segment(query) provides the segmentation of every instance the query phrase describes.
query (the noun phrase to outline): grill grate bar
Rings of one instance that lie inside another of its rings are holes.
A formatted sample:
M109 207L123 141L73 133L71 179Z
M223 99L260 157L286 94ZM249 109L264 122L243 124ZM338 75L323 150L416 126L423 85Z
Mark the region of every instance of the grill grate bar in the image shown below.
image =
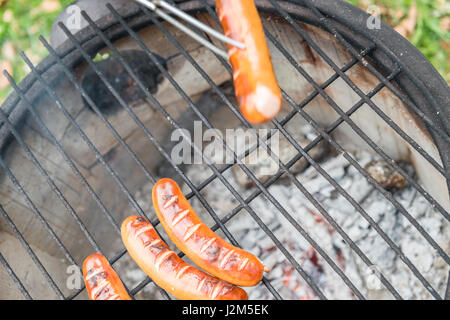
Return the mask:
M69 166L80 180L106 217L110 222L116 232L116 233L120 234L120 230L117 223L114 218L102 202L91 186L84 177L69 156L64 150L62 146L36 113L34 113L36 121L39 125L45 132L50 139L53 144L54 144ZM54 90L51 89L48 83L44 80L42 76L36 69L24 52L21 52L20 54L22 58L31 70L36 76L45 89L49 95L55 102L57 106L71 122L72 124L76 123L74 119L63 105L61 101L57 96ZM84 134L82 138L87 138Z
M60 299L64 300L64 296L59 288L41 262L21 233L16 226L7 213L4 209L2 205L0 205L0 212L3 217L7 223L13 231L31 258L36 266L40 271L55 293Z
M68 261L74 265L77 265L75 261L70 253L59 238L32 201L17 179L8 166L7 166L2 157L0 157L0 166L4 169L8 176L11 181L18 191L24 198L28 205L39 220L43 225L43 226L52 238L57 244L57 245L64 254Z
M364 297L355 286L329 256L306 231L283 207L267 190L264 186L261 185L254 175L250 178L255 181L268 199L277 207L282 214L290 223L311 245L315 249L350 288L359 299L364 299ZM149 11L145 10L150 17L152 21L166 36L169 40L201 74L203 77L213 89L221 98L228 107L238 113L241 120L246 127L252 127L249 123L243 119L240 113L234 107L217 86L201 68L192 57L179 43ZM272 155L275 160L279 162L283 170L288 174L291 179L296 180L294 176L289 171L279 159L275 159L276 156ZM258 135L258 140L262 140Z
M445 300L450 300L450 270L449 273L447 280L447 286L445 296Z
M172 299L168 294L166 291L161 288L151 279L147 276L146 279L145 279L134 288L131 291L132 294L135 295L145 288L147 285L153 282L153 283L158 289L163 297L167 300L172 300Z
M17 276L0 251L0 261L2 265L3 265L10 277L14 282L17 286L23 295L27 300L32 300L32 298L26 289L21 281Z
M110 82L106 78L103 72L99 70L88 53L84 50L80 44L66 26L60 22L58 25L64 32L81 53L85 59L88 63L93 69L107 87L108 89L125 109L128 113L139 126L142 129L146 130L145 126L140 121L127 105L126 103L112 86ZM140 215L149 218L136 201L120 178L112 171L111 172L115 177L116 182L119 184L122 190L126 195L130 202ZM102 164L109 168L109 166L104 160L104 158ZM156 181L155 178L151 178L152 181ZM122 139L120 137L119 141Z
M321 95L334 110L341 116L343 116L347 124L376 152L393 168L399 173L425 197L430 203L434 207L442 213L446 219L450 221L450 214L428 193L390 157L352 121L349 117L345 116L343 111L328 94L326 94L304 69L300 66L284 48L280 45L279 49L291 63L300 74L308 80L308 81L315 89L320 91ZM340 76L369 106L377 108L371 99L370 99L343 73L339 69L335 64L320 48L299 25L294 22L277 4L274 4L276 8L288 21L294 28L308 43ZM423 155L422 151L417 150ZM272 4L273 0L269 0Z
M92 108L115 138L133 159L149 180L153 182L156 182L155 178L147 169L139 159L135 153L128 145L109 121L105 117L98 107L93 101L92 99L80 85L76 80L74 76L70 71L64 64L61 58L45 39L41 35L40 40L49 52L56 58L58 62L63 68L64 72L71 82L85 99L88 104ZM99 153L95 152L96 156L99 161L105 161L103 156ZM89 145L91 149L95 148L86 136L85 142Z
M314 6L310 0L302 0L309 9L322 21L325 28L338 39L339 42L366 66L369 71L370 71L381 81L398 97L407 105L415 111L427 124L433 130L450 145L450 137L449 133L450 125L450 120L446 118L441 118L447 131L446 133L438 127L437 127L435 122L431 120L413 103L403 95L391 84L372 66L366 62L364 60L345 39L330 23L326 17ZM431 105L439 114L439 109L436 105L432 96L425 90L423 86L414 74L410 73L407 68L403 65L402 61L389 50L384 51L398 64L399 64L404 72L408 72L408 76L409 76L413 79L415 83L427 97L432 102ZM284 11L283 16L291 23L293 22L289 14ZM271 4L280 7L272 0L270 0Z
M84 224L78 216L73 208L64 196L60 189L56 185L52 179L47 172L36 158L17 131L3 112L4 111L0 110L0 116L4 122L8 127L10 129L16 140L19 143L29 159L35 166L41 174L47 181L51 188L83 231L91 244L98 252L101 252L98 245L89 232ZM9 74L5 72L5 74L16 92L18 93L23 101L25 101L26 106L33 116L36 115L29 100L25 96L22 91L18 88L14 81Z

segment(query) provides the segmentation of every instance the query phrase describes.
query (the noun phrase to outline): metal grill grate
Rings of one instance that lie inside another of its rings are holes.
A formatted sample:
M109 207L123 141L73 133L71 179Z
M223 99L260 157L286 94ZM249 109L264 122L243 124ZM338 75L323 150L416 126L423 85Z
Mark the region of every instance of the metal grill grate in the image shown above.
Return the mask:
M357 201L338 183L307 153L323 141L327 141L379 192L406 218L446 263L450 266L450 259L445 251L390 192L386 191L330 134L342 124L348 125L382 158L408 181L447 221L450 215L414 178L400 166L352 120L351 116L363 106L368 106L382 118L390 128L445 177L449 185L449 174L447 168L438 163L411 137L373 102L372 98L383 89L387 88L426 123L428 129L447 149L450 142L448 117L441 117L442 123L437 123L393 81L404 76L414 84L435 112L443 111L419 79L411 73L409 68L378 39L365 35L367 45L363 49L354 45L339 31L338 24L318 8L313 1L256 1L262 11L276 14L286 20L307 43L336 73L323 84L319 84L291 55L272 33L266 30L267 38L295 69L304 78L313 86L314 91L299 104L283 90L283 97L293 109L283 120L272 120L273 126L294 146L298 153L292 160L285 164L273 154L274 159L280 166L279 172L264 183L260 182L241 160L262 145L266 145L272 135L258 136L258 144L249 149L243 157L239 157L223 142L228 151L233 153L235 162L248 176L257 188L248 198L243 198L222 174L234 166L230 164L218 168L204 155L199 147L192 141L191 145L214 173L199 185L195 185L177 164L173 162L163 144L140 119L93 60L92 55L78 35L74 36L64 24L59 25L70 40L74 49L63 54L51 47L42 36L40 40L50 53L51 61L69 80L150 182L155 183L157 179L147 168L79 83L70 66L65 62L68 55L77 54L92 68L133 121L191 190L186 199L197 198L215 222L212 231L221 230L232 244L241 246L225 225L241 211L246 210L320 299L327 298L318 285L252 208L249 204L260 195L264 195L273 205L332 268L358 299L366 298L341 268L267 189L283 176L287 176L294 186L307 198L354 252L369 267L372 262L322 205L289 170L296 162L303 158L343 196L389 246L435 299L443 298L402 251L401 247L392 240ZM199 73L225 105L246 128L253 128L242 116L236 107L189 53L150 11L140 6L135 15L143 19L135 25L130 24L129 17L123 17L113 6L108 5L115 27L122 30L121 36L131 37L177 91L206 128L213 128L212 124L142 40L136 30L144 25L155 24L178 51ZM120 238L120 226L75 162L38 114L27 95L31 82L18 86L7 72L7 76L17 96L10 99L10 104L15 105L21 102L51 143L56 147L61 156L92 197L106 220ZM141 208L124 181L79 125L43 74L52 66L34 66L25 54L21 53L23 59L30 68L35 82L42 86L111 177L137 213L148 218L148 213ZM103 254L100 246L64 193L39 161L32 148L26 144L16 126L13 110L0 110L0 116L4 126L13 136L79 227L94 250ZM335 36L339 43L355 57L343 67L337 66L297 22L292 7L299 8L310 14L310 19ZM182 128L153 95L117 49L107 31L99 26L83 11L82 15L93 32L90 41L98 41L98 46L107 46L119 60L121 65L135 82L144 95L175 129ZM38 207L27 193L2 156L0 160L0 165L20 194L68 261L76 266L76 261L52 228ZM221 219L201 193L215 179L222 182L239 203L234 210ZM75 299L85 288L79 290L67 297L58 285L5 210L0 206L2 216L24 247L57 296L62 299ZM322 97L340 117L325 129L303 110L317 96ZM320 135L303 149L285 127L297 114L303 117ZM345 112L325 90L338 79L343 80L361 99ZM363 65L380 81L373 90L365 94L345 73L358 63ZM0 252L0 261L25 297L31 300L31 295ZM382 71L369 63L375 52L388 56L391 68ZM211 1L194 1L195 12L207 12L218 22ZM385 276L381 275L380 281L396 300L403 298ZM128 288L132 297L153 281L147 278L133 288ZM282 299L269 280L263 277L263 284L275 299ZM127 252L123 249L108 259L112 265L118 262ZM216 56L228 72L232 72L228 62ZM168 300L169 295L160 288L161 295ZM160 223L156 221L151 221L155 226ZM354 31L363 34L363 29Z

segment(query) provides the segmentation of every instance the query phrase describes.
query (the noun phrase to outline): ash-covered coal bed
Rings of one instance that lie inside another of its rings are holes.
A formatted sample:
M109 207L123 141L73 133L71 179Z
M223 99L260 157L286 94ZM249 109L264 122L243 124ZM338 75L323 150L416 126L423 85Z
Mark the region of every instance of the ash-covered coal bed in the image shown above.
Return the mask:
M393 294L378 280L381 273L403 299L433 299L430 293L398 255L352 204L312 166L302 165L294 169L295 177L306 189L373 264L367 265L322 215L318 209L285 175L268 188L269 192L322 249L367 299L394 299ZM402 213L341 155L313 150L309 152L332 179L346 191L397 246L438 293L444 297L449 269L447 264ZM248 204L316 284L328 299L358 299L349 287L330 265L262 193ZM242 210L226 223L226 227L242 247L257 256L270 270L265 276L284 299L299 299L306 300L319 298L298 272L246 210ZM394 171L387 181L392 185L383 185L383 181L379 181L418 223L446 252L450 251L449 222L426 201L414 187L407 185ZM204 198L221 219L229 214L240 204L221 181L217 178L200 192ZM234 164L233 168L222 174L244 199L259 189L248 184ZM352 154L355 160L375 177L385 166L379 158L362 151ZM212 171L205 165L189 165L185 172L194 185L198 186L212 175ZM151 200L152 184L147 184L134 196L144 212L154 212ZM263 283L246 289L250 299L275 299ZM216 224L195 195L189 201L198 215L211 227ZM145 275L138 269L128 268L126 276L133 285L140 283ZM159 298L155 285L147 285L143 291L144 297ZM159 230L172 249L177 250L159 224ZM413 167L408 164L401 164L410 175L415 176ZM307 132L305 139L311 141L316 137ZM192 191L184 184L182 188L186 195ZM225 238L219 228L216 233ZM256 174L259 169L252 166ZM187 262L192 263L188 258L184 257ZM288 157L293 155L285 151Z

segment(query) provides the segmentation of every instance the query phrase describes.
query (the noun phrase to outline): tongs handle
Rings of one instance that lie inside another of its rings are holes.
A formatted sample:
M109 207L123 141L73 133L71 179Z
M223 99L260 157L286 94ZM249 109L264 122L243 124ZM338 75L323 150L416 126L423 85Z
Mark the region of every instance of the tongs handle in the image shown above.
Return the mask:
M158 8L158 6L167 10L180 18L215 38L223 42L244 50L245 45L226 36L208 26L177 8L162 0L155 0L151 1L147 0L134 0L153 11L159 16L189 36L214 52L224 58L228 60L229 56L226 52L218 48L209 41L199 35L163 11Z

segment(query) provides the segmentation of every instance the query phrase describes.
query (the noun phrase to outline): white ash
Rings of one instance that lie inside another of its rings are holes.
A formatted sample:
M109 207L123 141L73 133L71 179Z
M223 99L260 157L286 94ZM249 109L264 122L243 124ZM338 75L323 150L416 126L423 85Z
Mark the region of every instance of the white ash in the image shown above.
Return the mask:
M295 177L313 196L370 260L374 266L367 266L322 217L317 208L292 184L274 184L267 189L283 207L309 234L339 267L365 297L373 299L393 299L392 295L371 272L381 272L404 299L431 299L431 295L398 256L352 205L339 194L315 168L310 168ZM370 216L411 261L440 295L444 295L449 268L446 263L400 212L380 193L341 155L324 161L320 165ZM311 246L269 200L260 195L249 205L282 243L299 264L310 276L328 299L351 299L356 298L341 278ZM248 213L244 210L225 225L242 247L258 256L272 270L265 276L284 299L313 299L317 297L282 253ZM411 186L394 193L394 197L418 222L444 250L449 251L450 237L448 223L439 212L434 211L426 200ZM236 201L224 185L217 178L201 193L221 218L236 208ZM187 174L195 185L201 184L212 172L200 166L191 166ZM254 288L246 288L251 299L273 299L272 294L261 284ZM244 189L234 180L234 175L225 171L224 176L245 199L258 188ZM368 154L361 153L355 157L361 167L376 159ZM195 197L190 201L195 209L207 216L199 201ZM317 256L317 265L313 262Z
M276 158L269 154L268 150L262 147L252 152L246 157L242 161L247 167L261 183L266 182L272 175L277 173L278 169L278 164L275 159L280 159L283 163L287 163L297 155L298 151L292 143L278 132L270 139L267 145L271 147L271 151L275 153ZM313 160L318 160L325 156L329 151L330 147L327 141L323 140L307 153ZM249 187L254 186L253 180L238 166L233 166L232 170L238 183L245 187ZM295 130L293 137L301 148L307 147L311 142L305 133L300 130ZM310 165L304 157L299 160L290 168L290 172L295 175L305 170ZM247 150L248 137L245 135L237 135L236 150ZM276 140L277 142L275 151L273 148ZM257 143L255 137L253 143Z
M362 260L323 217L318 210L293 183L277 182L267 190L327 254L367 299L393 299L392 294L381 284L373 273L381 272L404 299L429 299L433 298L409 268L351 204L340 195L315 168L310 167L296 177L368 258L374 266L368 266ZM382 194L375 190L361 174L340 155L321 161L320 165L370 216L411 261L437 292L444 297L449 269L448 265L408 221ZM325 260L282 215L268 199L261 195L249 203L251 207L328 299L352 299L356 298L349 288ZM242 210L227 223L226 227L242 247L259 257L271 271L264 275L283 299L316 299L317 297L297 271L246 210ZM449 224L412 186L392 194L396 199L448 254L450 250ZM221 219L231 212L239 203L217 177L200 193ZM197 187L213 173L205 166L192 164L185 173ZM237 182L231 170L227 170L223 175L244 200L251 195L258 187L245 188ZM145 187L135 196L139 204L146 212L153 211L151 201L151 184ZM257 287L245 288L251 299L271 299L275 298L261 282ZM189 201L198 214L211 227L215 223L198 199L194 197ZM362 168L377 158L362 152L354 156ZM185 194L191 191L185 184L182 188ZM155 290L153 286L147 286L144 290ZM217 234L224 236L220 229Z

